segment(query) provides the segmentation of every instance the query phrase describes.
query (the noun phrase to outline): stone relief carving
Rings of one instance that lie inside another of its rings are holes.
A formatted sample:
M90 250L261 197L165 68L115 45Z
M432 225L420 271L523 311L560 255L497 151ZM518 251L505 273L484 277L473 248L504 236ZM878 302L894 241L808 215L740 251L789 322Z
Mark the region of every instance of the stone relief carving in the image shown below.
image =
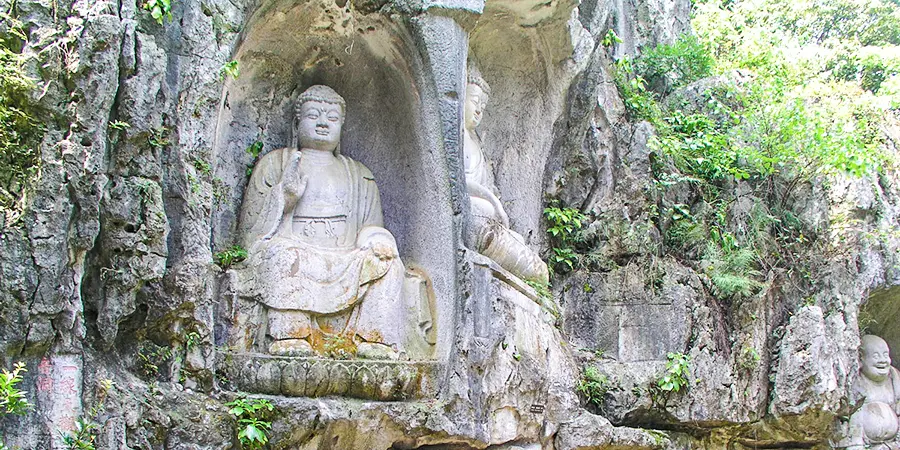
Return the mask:
M527 246L523 237L518 233L510 229L509 218L497 194L490 175L490 164L483 151L481 138L476 129L481 122L490 92L490 88L474 67L470 67L468 78L464 111L464 153L466 184L471 206L472 220L469 229L470 237L478 252L497 262L501 267L516 276L525 280L543 283L547 283L549 279L547 266L534 251Z
M900 447L898 436L898 413L900 413L900 372L892 366L887 343L878 336L866 335L861 338L860 357L860 373L853 386L850 398L853 410L848 424L845 425L834 445L835 448L846 448L856 450L871 448L896 449Z
M317 358L296 358L261 355L235 354L223 359L220 363L224 373L236 389L273 395L313 397L342 396L383 401L396 401L435 397L439 376L438 363L434 361L398 361L340 360Z
M358 357L374 359L397 359L415 348L418 353L434 344L431 309L433 297L426 275L404 268L394 236L384 228L379 191L372 173L361 163L341 154L339 143L345 115L345 100L328 86L316 85L306 90L297 98L293 126L295 147L274 150L263 156L255 166L243 200L239 231L241 242L250 255L237 277L237 294L255 299L261 306L262 318L257 319L263 330L257 339L270 354L286 356L309 356Z

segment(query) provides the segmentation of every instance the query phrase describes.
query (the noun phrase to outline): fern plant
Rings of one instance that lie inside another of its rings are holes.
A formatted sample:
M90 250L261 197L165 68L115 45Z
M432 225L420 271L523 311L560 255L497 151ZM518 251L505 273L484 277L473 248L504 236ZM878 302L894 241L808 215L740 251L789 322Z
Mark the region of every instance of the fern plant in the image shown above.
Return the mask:
M240 246L235 245L225 250L218 252L213 255L215 264L219 266L224 270L226 270L233 264L245 260L248 256L248 251Z
M713 242L708 242L703 260L708 264L707 273L710 278L712 294L721 299L730 298L736 299L749 297L758 291L764 284L753 278L761 276L760 271L755 268L758 256L752 249L744 247L734 248L724 248Z

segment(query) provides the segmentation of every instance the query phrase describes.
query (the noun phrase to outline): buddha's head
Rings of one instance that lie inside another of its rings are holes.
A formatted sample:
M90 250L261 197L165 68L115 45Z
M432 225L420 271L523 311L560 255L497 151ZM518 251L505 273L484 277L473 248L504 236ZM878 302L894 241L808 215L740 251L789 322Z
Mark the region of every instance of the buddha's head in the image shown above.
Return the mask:
M860 357L862 375L873 381L882 381L886 379L890 372L891 362L888 345L882 338L872 335L866 335L861 338Z
M479 125L483 117L484 110L490 93L490 89L488 85L481 76L477 69L470 67L467 84L464 108L464 119L466 129L472 131Z
M323 85L315 85L302 92L296 102L294 127L295 133L294 142L301 148L329 151L336 151L339 142L341 130L344 119L345 103L344 99L331 88Z

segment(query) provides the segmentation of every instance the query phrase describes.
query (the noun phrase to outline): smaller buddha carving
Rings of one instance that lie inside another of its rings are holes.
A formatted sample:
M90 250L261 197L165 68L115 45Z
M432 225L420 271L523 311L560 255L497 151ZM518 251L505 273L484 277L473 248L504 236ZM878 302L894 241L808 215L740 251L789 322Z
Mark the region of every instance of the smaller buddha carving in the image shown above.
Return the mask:
M470 198L472 221L468 231L477 251L496 262L502 267L514 275L524 280L542 283L548 283L549 275L547 266L533 250L529 248L520 234L510 229L510 221L493 185L489 164L482 147L482 140L476 129L481 122L490 92L489 86L475 68L470 68L466 93L464 112L464 154L466 185Z
M861 338L860 357L860 373L852 389L851 400L857 409L851 415L846 435L836 443L835 447L857 450L866 449L900 449L900 440L898 440L898 414L900 414L900 372L892 366L888 345L882 338L872 335L866 335Z
M241 295L255 299L264 306L262 322L265 336L255 340L271 354L289 356L357 356L379 359L395 359L411 349L427 349L434 341L431 317L432 291L423 273L406 269L400 258L394 236L384 228L380 196L373 174L361 163L341 154L339 143L345 112L345 100L328 86L316 85L303 92L297 100L293 126L295 147L276 149L263 156L255 166L244 198L239 233L249 256L239 282Z

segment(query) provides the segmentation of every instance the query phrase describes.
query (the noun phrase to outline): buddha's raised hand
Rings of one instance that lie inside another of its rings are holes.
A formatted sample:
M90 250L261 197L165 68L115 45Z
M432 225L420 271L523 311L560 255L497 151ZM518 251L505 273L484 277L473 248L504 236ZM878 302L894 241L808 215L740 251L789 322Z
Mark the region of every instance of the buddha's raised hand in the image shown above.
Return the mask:
M283 180L283 184L286 206L292 208L302 196L305 190L309 180L307 175L302 175L300 168L300 156L299 152L296 156L292 157L291 163L285 173Z

